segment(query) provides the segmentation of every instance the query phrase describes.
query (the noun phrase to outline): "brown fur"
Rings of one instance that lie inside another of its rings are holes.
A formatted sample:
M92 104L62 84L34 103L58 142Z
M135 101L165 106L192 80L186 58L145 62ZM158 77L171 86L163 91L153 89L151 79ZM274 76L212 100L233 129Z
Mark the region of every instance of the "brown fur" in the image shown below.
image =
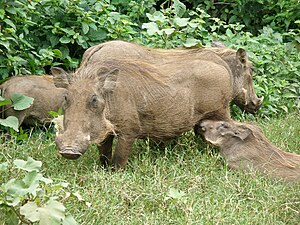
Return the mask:
M219 117L225 120L230 118L229 109L229 103L232 98L232 86L231 75L225 67L210 61L198 60L183 60L177 63L169 73L161 73L160 69L143 61L121 60L108 60L100 63L90 64L83 69L79 69L72 77L71 83L65 107L64 124L65 132L56 138L56 142L61 154L67 158L73 159L77 158L85 152L89 144L95 143L101 145L100 150L104 164L112 158L113 164L118 168L122 168L126 165L132 144L136 138L143 138L148 137L158 140L168 139L177 136L186 131L191 130L199 120L204 119L207 115ZM118 137L118 142L113 158L111 148L113 135ZM190 68L188 73L182 72L181 67ZM202 69L198 70L196 65L200 65ZM214 79L217 75L218 79Z
M270 143L257 126L249 124L243 123L207 120L201 123L200 126L206 140L211 143L219 147L221 154L228 163L229 167L236 169L249 170L254 169L269 175L291 181L300 181L300 155L283 151Z
M62 88L58 88L54 86L54 81L52 76L46 75L42 76L34 75L30 75L26 76L16 76L11 78L0 86L0 88L2 91L1 95L5 98L10 98L13 93L20 93L27 96L34 98L33 105L29 108L21 111L17 111L8 106L4 108L3 115L1 115L5 118L9 116L15 116L19 119L19 124L32 125L39 124L43 124L51 121L51 116L47 113L50 111L57 111L62 105L63 100L63 96L67 90Z
M211 61L219 65L223 66L232 74L231 78L234 84L233 86L232 99L239 107L248 112L255 113L260 107L262 103L262 99L258 99L254 90L252 80L252 65L243 49L235 50L227 48L203 48L181 49L153 49L145 47L132 43L121 41L111 41L91 47L85 52L79 70L84 70L89 64L100 63L109 59L113 60L118 59L142 60L159 68L162 74L172 75L174 67L179 63L188 61L199 60ZM187 66L182 65L181 70L184 74L191 72ZM203 65L194 65L195 69L201 70Z

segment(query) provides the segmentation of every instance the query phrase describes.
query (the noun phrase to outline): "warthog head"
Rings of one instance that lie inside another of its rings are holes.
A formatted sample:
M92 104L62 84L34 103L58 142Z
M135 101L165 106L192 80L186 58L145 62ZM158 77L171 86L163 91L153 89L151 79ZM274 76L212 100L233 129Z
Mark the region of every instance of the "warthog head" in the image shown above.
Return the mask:
M99 144L104 141L109 134L114 132L114 127L107 118L109 113L108 111L106 98L114 88L118 70L112 70L95 78L79 79L74 78L69 88L68 94L65 96L64 111L64 120L63 122L64 132L56 137L56 144L59 150L59 153L64 157L68 159L77 159L86 151L89 145L94 143Z
M200 125L201 132L202 132L206 140L214 145L218 146L219 147L223 147L224 143L226 145L231 145L240 141L244 141L252 132L249 128L243 125L239 125L228 122L222 121L204 120L206 121L201 122Z
M234 78L234 98L233 100L236 105L248 112L253 113L259 110L262 105L263 101L263 97L259 99L256 94L254 89L253 78L253 71L251 62L249 61L245 50L241 48L236 51L236 60L229 62Z

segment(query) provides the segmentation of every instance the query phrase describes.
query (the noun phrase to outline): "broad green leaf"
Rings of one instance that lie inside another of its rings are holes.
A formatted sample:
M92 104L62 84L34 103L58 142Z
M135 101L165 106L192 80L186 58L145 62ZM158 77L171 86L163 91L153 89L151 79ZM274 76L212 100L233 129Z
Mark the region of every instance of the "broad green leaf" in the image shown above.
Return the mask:
M39 213L40 223L38 224L43 225L59 225L65 218L65 208L63 204L57 201L53 200L49 200L45 206L38 209Z
M70 43L73 39L72 39L68 37L63 37L59 39L60 42L64 44Z
M288 92L290 93L284 93L283 96L285 98L295 98L300 97L295 94Z
M162 29L162 31L168 35L170 35L176 30L173 28L169 28L167 29Z
M23 110L29 108L33 103L34 99L31 97L26 96L19 93L14 93L14 95L13 93L11 97L12 103L12 107L13 105L14 110Z
M0 106L8 105L12 103L13 102L9 99L6 99L0 96Z
M16 214L15 211L14 212L12 208L8 209L7 209L5 213L5 216L4 221L2 221L3 224L8 225L14 225L19 224L19 219Z
M5 11L6 10L0 9L0 19L4 20L2 19L4 19Z
M24 183L26 186L25 190L23 190L27 192L25 193L32 194L34 196L36 196L37 189L39 186L39 182L43 177L41 173L37 173L36 171L32 171L28 173L27 173L23 179Z
M45 183L45 184L49 184L53 182L53 180L48 178L42 177L41 176L40 181L41 181Z
M31 221L32 222L36 222L40 220L39 209L38 211L39 207L38 207L35 202L29 202L27 203L23 206L20 208L20 213L25 216L25 218Z
M3 191L6 195L6 204L10 206L15 206L19 204L20 202L20 198L24 195L26 194L26 187L23 181L21 180L12 179L10 180L2 186L2 189Z
M92 41L99 41L104 40L107 36L107 32L105 30L101 29L96 30L90 29L88 33L87 34L88 38Z
M233 37L233 33L232 33L231 29L227 28L226 30L226 34L229 38Z
M61 57L63 56L61 51L58 49L54 49L52 50L53 52L55 57L59 58L63 58Z
M174 17L174 22L177 26L182 27L183 27L187 26L189 22L189 18L182 18L176 17L175 19Z
M16 26L15 25L12 21L8 19L4 19L3 21L8 25L10 26L15 30L16 30Z
M7 50L10 50L10 42L8 41L0 40L0 45L4 46Z
M190 48L188 47L199 46L200 44L200 48L202 46L199 40L192 38L187 38L186 42L183 44L185 47Z
M0 171L4 171L7 170L8 166L8 163L6 162L2 163L0 165Z
M152 14L146 13L146 15L149 19L149 20L153 22L158 22L163 23L167 20L166 19L162 12L158 11L156 11Z
M65 219L65 208L62 203L59 202L54 200L49 200L44 206L40 207L37 206L35 202L29 202L20 208L20 213L25 216L25 218L31 221L32 222L38 222L39 220L39 225L60 225ZM76 222L73 217L68 217L66 223L64 224L76 224Z
M182 17L184 14L186 10L186 6L181 2L178 0L174 0L174 4L173 5L175 13L177 16Z
M89 25L87 23L83 22L81 23L82 27L83 34L87 34L89 31Z
M22 160L18 159L14 160L14 165L18 168L29 172L34 171L39 171L41 169L42 163L41 161L37 161L33 159L30 156L29 158L28 156L27 161Z
M147 34L151 36L157 33L160 34L161 34L161 33L160 29L159 29L157 24L153 22L148 22L150 23L145 23L142 25L142 29L147 29Z
M72 36L76 33L75 32L72 28L61 28L62 32L63 31L70 36Z
M14 116L10 116L5 119L0 119L0 125L4 126L5 127L13 128L14 130L18 132L19 123L18 119Z
M72 215L67 215L63 221L62 225L78 225L78 224Z

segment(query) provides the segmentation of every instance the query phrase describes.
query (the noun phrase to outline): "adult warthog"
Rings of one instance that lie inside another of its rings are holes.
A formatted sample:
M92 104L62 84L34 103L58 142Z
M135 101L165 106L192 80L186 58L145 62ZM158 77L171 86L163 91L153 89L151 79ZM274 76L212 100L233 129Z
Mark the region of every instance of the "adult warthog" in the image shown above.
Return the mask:
M193 128L198 121L207 118L221 118L225 120L230 120L229 105L233 98L244 98L246 92L235 93L235 85L237 77L233 76L226 63L218 63L208 60L191 59L183 57L171 66L167 65L169 70L143 61L131 60L109 60L83 65L73 74L64 106L64 132L56 137L56 143L61 155L69 159L76 159L82 155L92 143L98 144L102 163L107 164L110 160L115 168L122 168L126 165L131 148L135 139L149 137L156 140L162 140L175 137ZM113 156L112 153L112 143L115 136L118 140ZM237 51L240 62L245 61L243 51ZM249 79L249 87L253 89L252 84Z
M9 105L4 107L2 117L15 116L18 118L20 126L22 124L29 125L44 124L51 121L51 116L47 113L50 111L57 111L62 105L64 99L63 95L64 96L68 90L63 87L67 87L60 81L65 81L67 76L63 70L59 68L52 68L52 76L48 75L38 75L16 76L11 78L2 84L1 84L0 88L2 97L7 98L11 98L12 94L18 93L34 98L33 105L26 109L21 111L17 111L10 107Z
M204 48L182 49L154 49L141 46L136 44L123 41L111 41L105 43L90 47L84 54L80 69L85 69L85 67L96 62L100 63L109 59L121 59L142 60L151 64L159 68L162 74L167 74L172 75L171 72L178 72L173 70L174 66L182 61L186 61L203 60L210 61L223 66L232 74L233 88L233 102L247 112L254 113L262 106L263 98L258 99L253 86L252 69L252 65L247 56L245 50L241 48L237 50L226 48ZM180 73L185 74L189 73L190 69L186 66L180 69ZM194 65L194 70L201 70L203 65Z
M220 147L221 154L227 162L230 168L235 169L239 169L248 171L251 170L256 170L274 177L281 178L290 181L300 181L300 155L282 151L268 141L261 131L257 126L250 124L234 122L235 121L218 121L206 120L200 123L200 127L206 140L214 145Z

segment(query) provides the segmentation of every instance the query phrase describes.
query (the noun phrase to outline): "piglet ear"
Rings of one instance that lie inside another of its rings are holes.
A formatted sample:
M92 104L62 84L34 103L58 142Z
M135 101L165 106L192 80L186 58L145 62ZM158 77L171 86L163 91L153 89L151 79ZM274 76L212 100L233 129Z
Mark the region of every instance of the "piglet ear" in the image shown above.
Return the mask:
M103 86L103 91L106 93L112 92L114 89L116 85L119 72L119 70L118 69L114 69L110 71L105 75L105 78Z
M240 125L234 132L234 136L239 138L244 141L245 139L249 137L249 135L253 134L253 132L250 128L245 125Z
M61 68L57 67L52 67L50 70L53 77L53 81L55 86L58 88L65 88L67 89L69 85L69 78L68 80L69 75L66 71Z

